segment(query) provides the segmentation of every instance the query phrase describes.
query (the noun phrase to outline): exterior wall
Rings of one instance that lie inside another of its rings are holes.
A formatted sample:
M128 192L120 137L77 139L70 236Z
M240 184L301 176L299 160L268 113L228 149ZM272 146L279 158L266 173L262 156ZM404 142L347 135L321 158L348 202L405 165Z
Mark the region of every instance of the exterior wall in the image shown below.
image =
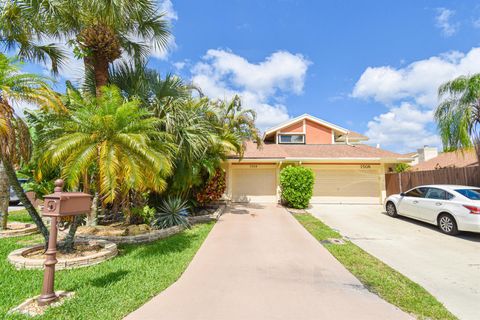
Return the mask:
M287 133L296 132L303 133L304 131L304 129L303 120L289 126L282 129L277 132L282 133Z
M332 129L328 128L316 123L306 119L306 144L333 144L333 136Z

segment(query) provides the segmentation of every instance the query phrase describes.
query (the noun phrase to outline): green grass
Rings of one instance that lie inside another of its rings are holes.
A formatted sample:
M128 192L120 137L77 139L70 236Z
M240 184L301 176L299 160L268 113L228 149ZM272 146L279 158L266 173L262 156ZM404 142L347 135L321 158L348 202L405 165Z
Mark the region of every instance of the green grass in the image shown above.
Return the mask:
M75 291L75 297L60 307L50 309L42 316L34 319L120 319L129 313L135 310L154 296L168 287L180 277L207 236L214 223L196 225L191 229L171 237L148 244L140 245L119 245L120 255L111 260L95 266L73 270L64 270L56 272L56 290ZM40 235L27 237L0 239L0 319L4 318L7 311L27 299L38 294L41 287L43 273L39 270L15 270L6 260L6 256L15 249L40 240ZM7 317L7 319L29 319L26 317L18 315Z
M33 222L28 213L25 209L22 210L9 212L8 219L8 221L15 221L29 223L29 222Z
M334 256L354 275L371 291L375 293L385 300L405 311L414 315L420 319L440 319L444 320L457 318L453 315L437 300L427 291L422 287L401 274L349 241L346 241L346 244L342 245L323 243L324 247ZM333 230L316 218L309 214L294 214L295 218L318 240L321 241L331 238L341 238L340 234Z

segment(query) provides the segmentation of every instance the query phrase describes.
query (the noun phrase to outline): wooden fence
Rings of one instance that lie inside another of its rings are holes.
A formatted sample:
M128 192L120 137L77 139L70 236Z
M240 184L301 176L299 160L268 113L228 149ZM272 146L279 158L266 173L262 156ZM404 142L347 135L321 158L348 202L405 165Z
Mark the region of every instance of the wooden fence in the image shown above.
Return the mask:
M429 171L415 171L400 173L387 173L385 176L386 188L387 196L393 194L403 192L420 185L437 184L451 184L473 186L480 187L480 166L471 166L473 167L453 168L447 168Z

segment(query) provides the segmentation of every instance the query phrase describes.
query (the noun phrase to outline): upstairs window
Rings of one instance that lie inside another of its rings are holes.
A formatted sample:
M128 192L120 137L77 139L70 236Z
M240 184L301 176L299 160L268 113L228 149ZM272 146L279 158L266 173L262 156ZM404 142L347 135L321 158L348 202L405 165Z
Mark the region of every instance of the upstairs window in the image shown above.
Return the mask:
M277 141L281 144L304 144L305 142L305 135L301 134L282 134L280 135L279 136L279 141Z

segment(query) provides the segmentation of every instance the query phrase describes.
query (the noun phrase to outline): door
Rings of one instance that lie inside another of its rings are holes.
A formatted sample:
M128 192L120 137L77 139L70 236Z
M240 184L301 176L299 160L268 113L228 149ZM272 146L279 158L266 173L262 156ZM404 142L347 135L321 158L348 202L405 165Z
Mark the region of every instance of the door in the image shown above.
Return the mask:
M276 165L239 165L237 166L233 166L232 171L232 201L237 202L277 202L277 188Z
M433 188L429 187L426 192L425 197L419 200L419 213L418 218L425 221L432 223L436 223L438 213L442 211L442 209L448 205L448 201L454 196L439 188Z
M358 203L377 204L381 202L381 194L380 185L381 179L379 166L370 165L363 167L360 165L320 165L311 167L315 174L315 183L311 203L350 203L354 204Z
M417 217L421 216L420 201L426 195L427 188L422 187L420 188L416 188L412 189L405 193L405 194L402 198L399 203L398 208L399 213L403 215L417 218Z

